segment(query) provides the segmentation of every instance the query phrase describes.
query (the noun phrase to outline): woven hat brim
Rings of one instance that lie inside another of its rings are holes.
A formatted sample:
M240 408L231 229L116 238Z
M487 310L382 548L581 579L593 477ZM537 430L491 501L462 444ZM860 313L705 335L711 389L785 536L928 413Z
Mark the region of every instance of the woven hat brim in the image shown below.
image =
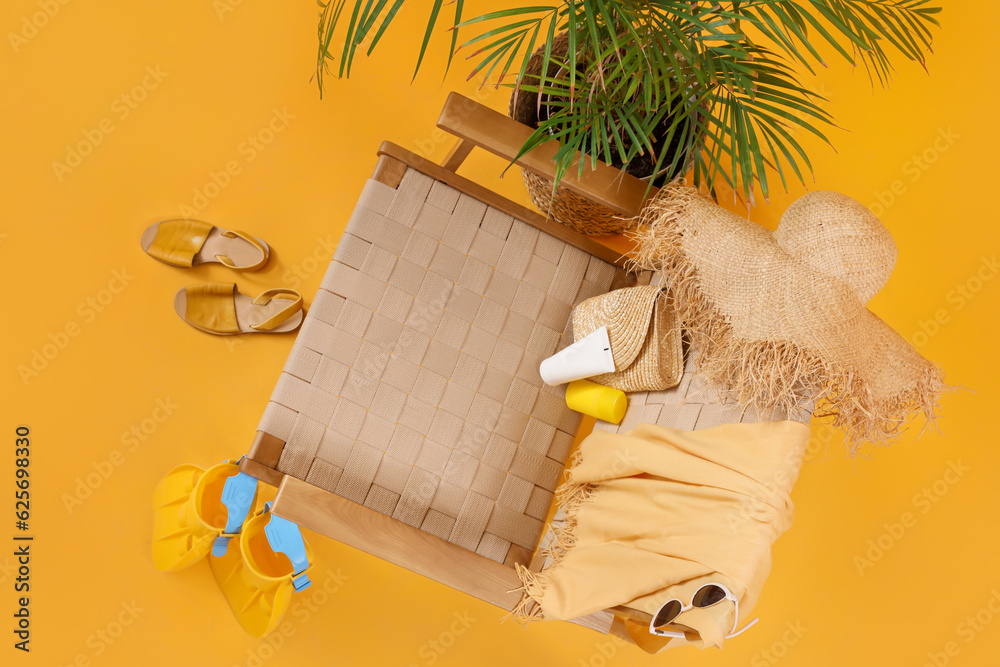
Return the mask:
M771 232L708 201L686 186L676 184L664 189L644 212L644 224L632 235L639 249L634 261L638 267L659 270L679 306L682 325L691 332L700 371L741 404L764 410L778 408L794 411L815 403L817 412L832 415L835 426L845 428L852 451L865 442L883 444L895 437L917 412L933 422L939 396L945 388L943 373L866 307L846 283L817 272L778 247Z

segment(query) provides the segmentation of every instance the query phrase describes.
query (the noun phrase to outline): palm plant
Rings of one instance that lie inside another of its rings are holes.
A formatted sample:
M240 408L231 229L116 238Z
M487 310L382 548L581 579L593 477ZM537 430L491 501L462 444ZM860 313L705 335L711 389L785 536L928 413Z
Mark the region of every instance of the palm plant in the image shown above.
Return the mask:
M829 143L824 131L834 120L821 104L825 99L801 85L795 68L813 73L815 65L826 65L823 51L865 68L872 82L886 87L893 71L889 55L900 55L925 67L940 7L927 0L656 0L561 0L550 6L528 6L495 11L471 18L463 17L463 0L433 0L413 76L423 63L434 28L444 22L451 31L447 67L456 53L466 51L473 65L470 77L480 76L484 84L512 86L515 95L537 94L548 106L521 154L544 142L557 140L556 183L577 161L578 172L599 160L626 167L642 156L653 165L655 173L670 176L692 168L695 183L714 192L718 178L753 201L755 182L766 199L770 188L768 172L772 169L787 190L789 171L801 182L813 166L796 136L801 129ZM322 8L319 25L318 82L322 93L324 72L348 77L359 48L368 55L378 46L404 0L329 0ZM537 77L526 76L530 57L537 49L544 63ZM557 37L568 41L568 49L552 50Z

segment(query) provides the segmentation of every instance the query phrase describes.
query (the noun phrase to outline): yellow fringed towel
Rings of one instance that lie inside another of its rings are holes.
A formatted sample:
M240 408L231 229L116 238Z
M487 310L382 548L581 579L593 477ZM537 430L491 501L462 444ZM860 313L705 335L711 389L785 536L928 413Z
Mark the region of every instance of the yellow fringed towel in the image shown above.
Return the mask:
M519 566L524 595L519 611L521 619L573 619L620 604L653 615L665 601L675 598L687 606L698 587L712 582L725 584L740 601L739 627L746 625L771 566L770 546L792 523L792 503L789 495L798 473L811 430L798 422L784 421L755 424L731 424L689 432L644 423L625 435L598 431L583 440L557 498L566 520L556 527L551 565L538 574ZM681 614L675 622L691 629L684 639L669 639L649 634L647 626L626 622L631 637L644 649L653 653L669 645L720 646L733 625L735 606L727 601L707 609L696 609Z

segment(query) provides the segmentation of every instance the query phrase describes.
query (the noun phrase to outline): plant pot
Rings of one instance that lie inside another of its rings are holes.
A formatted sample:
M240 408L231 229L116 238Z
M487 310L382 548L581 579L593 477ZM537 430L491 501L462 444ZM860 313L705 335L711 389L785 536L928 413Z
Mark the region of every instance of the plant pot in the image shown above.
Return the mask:
M653 139L654 151L641 154L634 157L628 164L624 164L619 160L613 161L611 165L644 182L652 182L657 187L661 187L667 184L681 169L675 169L675 173L671 174L671 167L667 166L657 170L654 155L660 155L661 151L667 151L666 159L669 166L680 146L680 134L675 134L674 140L668 146L665 139L673 119L668 114L657 128L658 138ZM534 127L548 119L552 112L550 106L551 102L564 103L566 101L550 93L541 94L541 103L536 105L537 113ZM556 73L555 78L563 78L566 74L566 69L562 67ZM533 98L537 100L539 96L532 94Z
M553 181L522 168L522 175L532 201L551 218L584 234L595 235L618 234L634 226L635 220L624 218L619 214L563 187L556 188L553 196ZM540 106L537 93L521 90L511 96L507 113L510 117L533 128L537 128L539 123L539 108L545 114L545 95ZM654 167L648 159L645 164L637 158L624 169L622 164L612 164L643 180L665 181L669 167L655 174L651 173ZM531 56L525 75L525 84L537 85L544 54L544 44ZM568 52L568 39L565 33L554 38L551 53L559 58ZM563 72L558 65L550 65L549 76L556 76Z

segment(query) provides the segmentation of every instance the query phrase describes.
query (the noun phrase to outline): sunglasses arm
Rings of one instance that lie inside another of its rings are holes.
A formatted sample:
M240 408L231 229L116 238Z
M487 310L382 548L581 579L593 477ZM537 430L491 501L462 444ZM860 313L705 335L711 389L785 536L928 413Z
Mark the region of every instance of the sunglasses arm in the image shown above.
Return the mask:
M728 635L726 638L731 638L737 636L741 634L754 625L759 621L759 618L754 618L742 628Z
M666 630L655 630L651 629L651 633L660 636L672 638L684 638L686 633ZM725 639L729 639L738 636L754 625L759 621L759 618L754 618L742 628L727 635Z

